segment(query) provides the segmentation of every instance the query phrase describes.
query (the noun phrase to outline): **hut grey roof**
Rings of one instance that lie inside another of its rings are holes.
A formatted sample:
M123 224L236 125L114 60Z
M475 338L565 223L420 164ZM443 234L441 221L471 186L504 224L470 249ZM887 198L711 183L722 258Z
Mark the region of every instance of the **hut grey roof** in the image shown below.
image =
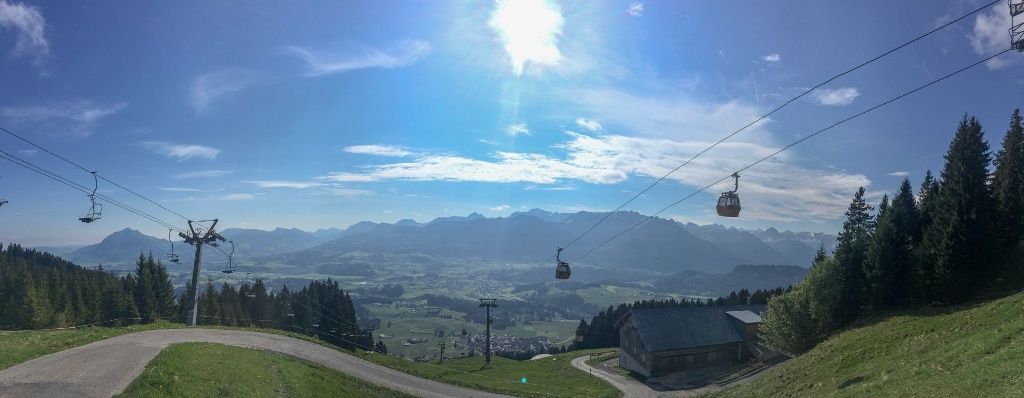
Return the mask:
M740 310L738 311L726 311L726 313L741 322L747 324L751 324L760 323L763 321L759 315L748 310Z
M737 326L736 319L726 313L728 311L747 311L755 315L763 310L764 305L749 305L745 306L666 308L632 308L628 316L632 325L637 331L648 352L680 349L731 343L745 341Z

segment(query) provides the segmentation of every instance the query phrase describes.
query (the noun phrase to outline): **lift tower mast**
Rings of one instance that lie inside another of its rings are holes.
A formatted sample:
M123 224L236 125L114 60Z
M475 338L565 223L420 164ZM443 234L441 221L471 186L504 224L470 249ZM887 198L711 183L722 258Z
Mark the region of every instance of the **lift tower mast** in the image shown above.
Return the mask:
M188 312L186 322L188 326L193 327L197 325L197 315L199 292L199 279L202 248L203 244L211 244L215 245L217 240L224 241L225 239L215 231L218 219L208 220L213 222L210 228L204 231L201 227L196 227L191 219L188 223L189 230L187 234L183 232L179 232L179 236L183 238L186 243L195 246L195 254L191 285L192 289L191 306L191 310Z

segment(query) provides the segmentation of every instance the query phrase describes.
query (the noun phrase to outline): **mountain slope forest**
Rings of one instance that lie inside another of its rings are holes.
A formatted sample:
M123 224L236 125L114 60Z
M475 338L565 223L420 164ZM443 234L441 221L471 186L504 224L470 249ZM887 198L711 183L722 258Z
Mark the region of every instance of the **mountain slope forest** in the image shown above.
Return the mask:
M833 254L818 253L807 277L790 291L769 300L761 331L763 341L774 348L796 354L804 352L859 318L897 309L926 305L941 306L966 302L981 297L1020 290L1024 285L1024 133L1019 110L1014 110L999 151L992 155L979 120L966 116L959 122L945 157L945 164L938 178L927 172L915 196L909 179L905 179L892 197L883 196L876 212L867 202L864 188L858 189L846 213L846 219Z
M188 310L189 294L183 294L175 301L174 290L165 266L151 256L137 255L135 272L117 276L101 268L87 269L55 256L12 244L0 249L0 328L7 330L58 328L90 324L110 326L153 322L158 320L183 321ZM208 325L257 326L313 334L330 343L344 348L373 347L372 337L357 326L355 311L351 297L334 280L314 281L300 290L291 291L286 286L277 292L269 292L261 278L252 283L246 282L237 287L226 283L218 289L208 281L200 292L198 323ZM185 292L191 292L191 286L186 286Z

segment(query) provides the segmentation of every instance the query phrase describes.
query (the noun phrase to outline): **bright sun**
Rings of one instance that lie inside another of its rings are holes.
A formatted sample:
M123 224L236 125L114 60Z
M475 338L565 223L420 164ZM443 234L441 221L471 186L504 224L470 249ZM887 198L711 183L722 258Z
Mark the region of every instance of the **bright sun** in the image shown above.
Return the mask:
M561 58L557 43L563 23L563 19L557 6L546 0L498 0L489 25L498 33L511 60L515 75L521 75L527 62L552 66L557 64Z

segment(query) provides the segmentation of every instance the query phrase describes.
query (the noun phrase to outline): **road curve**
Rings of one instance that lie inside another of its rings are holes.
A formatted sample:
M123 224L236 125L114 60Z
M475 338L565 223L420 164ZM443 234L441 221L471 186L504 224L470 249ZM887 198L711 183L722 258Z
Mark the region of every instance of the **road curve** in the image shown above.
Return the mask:
M572 366L594 376L599 377L623 392L623 398L651 398L660 396L659 392L652 389L646 385L626 376L590 366L585 362L591 356L583 356L575 358L571 362Z
M0 398L15 397L109 397L123 392L131 382L141 374L147 364L164 348L175 343L208 342L277 352L310 361L376 385L422 397L478 397L485 398L505 396L450 385L414 376L378 365L315 343L280 335L244 331L192 328L155 330L126 334L37 358L0 371Z

